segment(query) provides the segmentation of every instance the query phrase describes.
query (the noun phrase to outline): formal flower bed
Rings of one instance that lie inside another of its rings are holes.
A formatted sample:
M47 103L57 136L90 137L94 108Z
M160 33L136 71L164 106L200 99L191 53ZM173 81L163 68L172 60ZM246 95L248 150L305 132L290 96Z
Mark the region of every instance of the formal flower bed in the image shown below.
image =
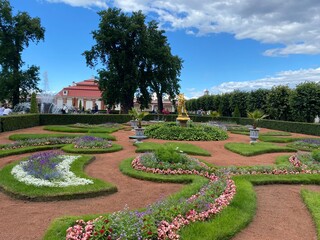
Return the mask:
M291 147L302 150L308 151L317 150L315 149L320 149L320 139L314 139L308 138L310 139L302 139L294 142L288 145L290 147Z
M112 142L102 138L91 136L84 136L76 139L75 138L74 144L74 148L87 149L93 149L91 148L98 149L104 149L112 147Z
M229 204L235 194L236 190L234 182L225 175L219 176L207 171L208 169L199 162L199 170L162 168L162 169L143 166L143 156L139 156L132 161L132 167L137 170L161 174L186 174L199 175L209 179L209 183L202 187L199 192L186 199L185 198L177 199L171 198L159 201L147 207L145 211L141 212L135 211L130 211L126 208L123 210L104 217L100 217L94 220L86 222L79 220L76 225L68 229L66 239L179 239L178 230L182 227L196 221L203 221L218 213Z
M151 138L169 140L175 140L198 141L209 141L224 140L228 138L227 132L219 127L215 127L207 125L199 124L192 124L188 127L181 127L176 125L176 123L161 123L159 124L154 124L146 127L144 134Z
M84 185L93 183L93 181L88 179L82 178L77 177L74 173L70 171L70 166L79 156L73 156L63 155L63 153L59 151L46 151L48 152L37 153L31 156L26 160L21 162L12 168L11 173L15 179L28 185L40 186L57 187L62 187Z
M233 166L219 169L226 174L237 175L245 175L268 174L278 175L283 174L315 174L320 173L320 163L314 159L313 155L309 153L298 153L288 158L290 165L286 167L282 167L264 166L242 167L237 167Z
M3 150L8 150L21 148L29 146L39 146L50 145L65 144L69 144L73 142L74 142L75 138L73 137L52 137L48 138L42 138L34 139L20 140L10 144L6 144L0 145L0 149Z
M142 165L148 168L150 168L162 170L166 169L177 170L181 169L186 170L196 170L200 171L204 169L209 169L206 164L203 163L198 160L199 159L193 158L181 152L179 153L176 151L179 150L171 147L162 147L157 149L153 152L144 154L138 157Z

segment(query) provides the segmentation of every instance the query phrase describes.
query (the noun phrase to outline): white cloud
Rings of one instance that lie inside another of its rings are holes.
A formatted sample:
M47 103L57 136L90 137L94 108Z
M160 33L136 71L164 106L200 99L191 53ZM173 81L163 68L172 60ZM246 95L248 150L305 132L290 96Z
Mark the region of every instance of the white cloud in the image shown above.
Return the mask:
M214 94L225 93L235 91L233 90L248 91L255 90L260 88L269 89L274 86L281 85L287 85L292 88L299 84L303 82L308 81L320 82L320 68L312 68L308 69L303 69L292 71L293 70L288 71L284 71L280 72L274 76L264 78L250 81L236 82L226 82L221 84L217 86L210 87L210 92ZM193 96L193 92L189 92L189 95ZM204 94L198 95L200 96Z
M109 5L119 7L128 12L141 10L145 13L152 13L157 15L162 25L172 30L183 29L189 34L193 34L202 35L214 33L229 33L234 35L236 39L253 39L263 43L281 44L284 47L267 50L263 55L270 56L274 56L294 54L320 54L320 0L288 0L284 1L278 0L259 1L255 0L177 0L174 1L170 0L46 0L50 2L62 2L75 6L81 6L88 7L93 6L105 8Z
M108 8L107 1L105 0L45 0L52 3L63 3L76 7L87 7L85 8L93 7L104 8Z

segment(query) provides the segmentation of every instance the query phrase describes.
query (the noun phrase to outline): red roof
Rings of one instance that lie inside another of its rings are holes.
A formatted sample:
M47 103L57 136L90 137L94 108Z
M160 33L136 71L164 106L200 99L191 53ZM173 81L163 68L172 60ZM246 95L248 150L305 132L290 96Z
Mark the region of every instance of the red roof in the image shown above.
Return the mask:
M98 83L97 80L93 79L89 79L81 82L75 83L71 86L63 88L56 96L78 97L95 98L101 98L101 92L98 87ZM63 94L65 90L66 92L67 90L67 94Z

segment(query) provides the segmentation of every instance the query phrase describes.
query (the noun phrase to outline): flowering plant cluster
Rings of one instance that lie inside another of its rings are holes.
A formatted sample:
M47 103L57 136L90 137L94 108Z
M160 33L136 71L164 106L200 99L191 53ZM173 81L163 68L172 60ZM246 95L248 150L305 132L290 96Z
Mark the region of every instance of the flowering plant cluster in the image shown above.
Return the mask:
M92 136L84 136L76 139L74 145L75 148L88 149L93 149L91 148L99 149L103 149L112 147L112 142L105 139Z
M235 193L235 186L232 180L224 177L219 177L203 168L202 171L183 169L158 169L146 167L140 162L141 156L133 160L132 165L134 169L161 174L194 174L203 176L209 179L209 183L201 188L199 192L187 199L183 198L178 200L171 198L159 201L154 204L148 206L145 211L141 212L125 210L114 213L106 217L101 217L87 224L83 225L84 221L81 221L82 225L78 222L75 226L71 227L67 230L67 235L66 239L88 239L87 236L90 235L90 239L179 239L177 231L183 226L195 221L203 221L222 210L226 206L230 203Z
M290 144L289 145L290 147L294 147L305 150L309 150L320 149L320 139L314 139L308 138L306 139L301 139Z
M292 155L289 159L290 165L286 167L281 167L277 168L272 166L265 166L243 167L237 167L233 166L219 169L224 173L232 175L245 175L268 174L276 175L285 174L313 174L320 173L320 164L313 158L311 154L307 153L299 153L295 155Z
M11 170L11 174L19 181L24 183L28 185L40 186L57 187L62 187L84 185L93 183L93 181L88 179L76 177L76 176L70 169L71 164L81 156L72 156L62 155L62 152L54 151L48 151L46 152L38 153L31 156L25 161L22 161L18 164Z
M168 151L170 152L165 152L160 154L156 152L146 153L138 157L139 158L142 165L148 168L159 169L163 170L165 169L180 170L178 169L185 170L196 170L200 171L206 169L204 170L209 170L209 167L205 164L201 162L197 159L189 156L185 154L178 153L174 151L172 152ZM167 155L170 160L165 159ZM180 156L176 158L173 157L176 155Z
M0 149L5 150L15 149L24 147L29 146L41 146L46 145L65 144L69 144L73 142L74 141L74 137L51 137L49 138L44 138L32 139L20 140L10 144L6 144L0 145Z

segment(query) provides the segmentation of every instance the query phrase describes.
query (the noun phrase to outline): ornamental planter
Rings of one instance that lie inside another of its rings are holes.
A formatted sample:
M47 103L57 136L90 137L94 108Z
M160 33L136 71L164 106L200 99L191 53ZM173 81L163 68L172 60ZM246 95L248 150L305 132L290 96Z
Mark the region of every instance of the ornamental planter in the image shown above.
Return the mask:
M130 120L130 122L132 129L133 129L137 128L138 124L138 120Z
M136 132L135 136L131 136L128 138L132 139L136 139L136 143L140 143L142 139L146 139L148 137L144 135L144 130L145 130L144 128L140 128L136 127L135 130L135 134Z
M259 138L259 129L255 128L251 128L249 129L250 131L250 143L256 143L258 138Z

